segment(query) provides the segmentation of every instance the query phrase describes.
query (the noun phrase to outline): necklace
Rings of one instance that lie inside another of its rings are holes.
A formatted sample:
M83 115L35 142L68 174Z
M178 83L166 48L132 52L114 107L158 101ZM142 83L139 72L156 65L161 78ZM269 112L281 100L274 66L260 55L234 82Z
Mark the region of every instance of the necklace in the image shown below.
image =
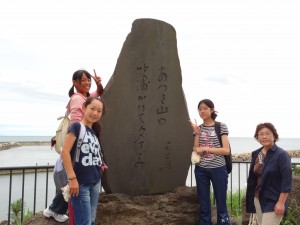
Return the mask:
M263 156L262 152L259 152L258 156L259 162L259 163L263 165Z

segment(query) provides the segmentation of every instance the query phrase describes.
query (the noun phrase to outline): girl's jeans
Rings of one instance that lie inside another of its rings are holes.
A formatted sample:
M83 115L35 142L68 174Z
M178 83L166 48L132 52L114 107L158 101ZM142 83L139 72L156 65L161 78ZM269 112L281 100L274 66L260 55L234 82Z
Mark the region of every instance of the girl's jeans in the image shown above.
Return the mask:
M211 217L211 213L210 190L210 183L212 183L217 207L217 225L231 225L227 210L226 202L228 179L228 175L225 164L224 166L216 168L203 168L199 166L195 166L195 176L196 180L198 197L200 205L199 218L199 223L202 225L212 225Z
M79 188L79 193L78 197L72 196L71 201L72 199L72 206L73 208L75 225L93 225L95 224L96 214L98 202L101 183L100 180L98 183L94 184L88 184L80 185Z

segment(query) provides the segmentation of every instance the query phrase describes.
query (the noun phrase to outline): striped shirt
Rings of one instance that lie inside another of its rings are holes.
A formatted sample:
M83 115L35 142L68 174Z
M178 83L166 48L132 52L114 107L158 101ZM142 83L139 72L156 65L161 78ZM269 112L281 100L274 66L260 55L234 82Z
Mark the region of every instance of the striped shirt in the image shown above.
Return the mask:
M214 125L212 126L205 126L202 124L198 127L200 127L200 131L199 144L200 147L221 148L221 145L218 138L217 134L216 134ZM215 168L220 167L225 165L225 159L223 155L218 155L210 153L203 153L201 156L201 160L199 164L196 164L199 166L205 168ZM220 127L221 135L228 135L228 129L226 124L222 123Z

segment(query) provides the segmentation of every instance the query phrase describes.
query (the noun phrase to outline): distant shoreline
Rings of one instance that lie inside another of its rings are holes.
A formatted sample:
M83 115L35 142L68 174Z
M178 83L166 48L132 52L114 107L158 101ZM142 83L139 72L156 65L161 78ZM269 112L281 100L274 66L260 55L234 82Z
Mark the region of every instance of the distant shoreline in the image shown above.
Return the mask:
M24 142L0 142L0 151L5 150L9 150L9 149L18 147L23 146L50 146L50 141L28 141Z
M49 146L51 145L50 141L28 141L26 142L0 142L0 151L5 150L9 150L9 149L18 147L23 146ZM251 159L251 151L250 153L246 153L232 154L232 157L233 161L250 161ZM300 150L289 150L287 151L291 158L300 158Z
M21 144L21 146L41 146L50 145L50 141L28 141L30 142L26 141L28 142L17 142Z
M232 154L232 157L233 161L251 161L251 157L252 153L250 152L251 153L246 153ZM291 158L300 158L300 150L287 150L288 153Z

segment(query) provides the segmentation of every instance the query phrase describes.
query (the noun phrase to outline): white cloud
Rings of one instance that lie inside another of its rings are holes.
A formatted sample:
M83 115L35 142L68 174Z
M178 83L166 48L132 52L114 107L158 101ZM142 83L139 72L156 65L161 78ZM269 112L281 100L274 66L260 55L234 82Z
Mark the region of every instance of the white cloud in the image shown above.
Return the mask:
M56 117L64 113L73 72L81 67L91 71L95 68L97 72L102 78L105 85L114 71L115 65L123 44L134 20L138 18L153 18L165 21L176 29L179 55L183 79L183 83L191 119L199 117L196 110L199 99L212 98L219 113L218 119L228 125L231 136L252 136L257 122L270 121L275 124L281 137L299 137L299 133L296 129L300 124L298 117L300 111L296 92L299 83L296 79L300 72L300 3L296 1L233 1L197 1L193 0L181 1L106 1L61 1L13 0L0 2L0 99L2 107L0 113L0 135L52 135L56 128Z

